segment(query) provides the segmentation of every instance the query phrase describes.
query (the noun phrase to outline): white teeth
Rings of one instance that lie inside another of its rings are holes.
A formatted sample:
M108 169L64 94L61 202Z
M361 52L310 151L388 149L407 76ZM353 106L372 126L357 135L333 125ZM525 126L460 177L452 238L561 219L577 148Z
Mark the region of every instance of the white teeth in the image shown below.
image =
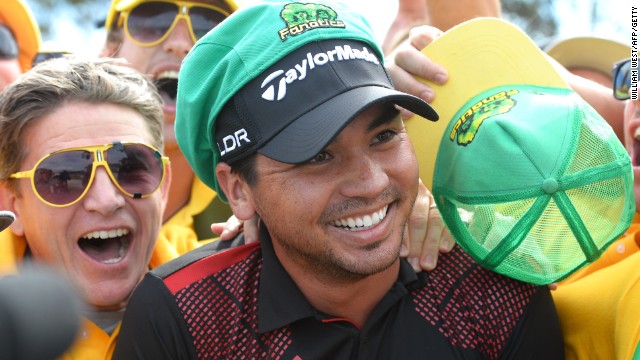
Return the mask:
M107 264L112 264L120 262L123 258L124 256L127 252L129 245L129 241L127 240L123 240L119 250L119 256L116 258L109 259L101 261L102 263Z
M636 128L636 129L634 133L634 139L636 140L640 140L640 127Z
M83 238L90 239L94 239L92 238L99 239L104 239L118 237L123 236L129 233L130 232L126 229L120 228L119 229L115 229L106 231L94 231L83 236Z
M167 71L163 71L157 75L156 79L178 79L178 75L179 75L178 71L168 70Z
M335 220L334 223L335 226L347 228L350 230L362 230L367 229L378 224L386 217L388 206L385 206L384 208L371 214L365 215L361 217L350 218Z
M376 223L376 224L380 222L380 216L378 212L375 212L372 216L372 223Z

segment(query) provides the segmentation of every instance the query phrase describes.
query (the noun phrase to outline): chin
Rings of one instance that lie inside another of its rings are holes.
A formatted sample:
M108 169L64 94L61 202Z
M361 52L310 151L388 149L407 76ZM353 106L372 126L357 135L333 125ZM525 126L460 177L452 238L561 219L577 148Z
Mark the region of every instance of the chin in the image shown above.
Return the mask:
M86 303L89 304L94 310L103 311L113 311L123 309L126 305L134 289L136 284L131 285L122 283L106 284L103 283L99 289L89 290L90 293L83 293Z

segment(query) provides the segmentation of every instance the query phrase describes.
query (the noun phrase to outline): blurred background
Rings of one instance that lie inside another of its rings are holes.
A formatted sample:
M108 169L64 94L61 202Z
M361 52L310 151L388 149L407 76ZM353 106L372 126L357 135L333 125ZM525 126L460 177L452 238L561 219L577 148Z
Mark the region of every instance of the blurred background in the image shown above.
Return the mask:
M543 47L550 42L558 38L583 35L593 35L615 39L630 44L631 8L631 0L502 0L503 17L519 26L529 34L539 46ZM104 41L104 18L110 4L110 0L27 0L41 28L43 39L49 46L57 50L64 50L85 55L96 55ZM381 42L397 10L397 0L348 0L350 4L359 8L369 19L376 32L376 36ZM240 5L253 3L259 0L237 0Z

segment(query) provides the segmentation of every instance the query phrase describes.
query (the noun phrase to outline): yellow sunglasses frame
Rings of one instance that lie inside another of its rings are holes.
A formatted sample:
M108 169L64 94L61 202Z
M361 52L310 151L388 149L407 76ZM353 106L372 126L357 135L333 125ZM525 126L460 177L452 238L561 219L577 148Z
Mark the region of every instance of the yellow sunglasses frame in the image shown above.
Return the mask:
M98 167L103 166L112 182L122 193L129 197L133 198L142 199L150 196L158 190L163 184L167 171L167 167L170 163L168 157L162 155L157 149L150 145L142 143L130 142L115 142L109 144L90 146L68 148L55 151L46 155L36 162L31 170L15 172L9 175L9 178L19 179L26 178L30 179L31 186L33 191L42 202L50 206L59 208L70 206L82 200L91 187ZM61 205L52 203L44 199L39 193L36 188L34 178L35 171L43 161L56 154L78 150L91 152L93 155L93 160L91 174L86 187L80 196L70 203ZM108 150L119 145L139 145L144 146L152 150L161 159L163 168L162 171L162 177L157 187L148 194L142 195L131 194L123 189L116 180L103 154Z
M144 0L139 0L132 3L125 9L120 10L121 14L118 21L118 27L124 27L126 36L135 44L142 47L151 47L159 44L165 41L173 31L180 19L184 19L187 23L190 36L194 43L198 40L194 32L192 22L191 24L190 9L193 7L207 8L218 12L228 17L230 13L219 7L213 5L202 3L197 3L185 1L159 0L155 0L152 2L156 2L174 4L178 7L178 11L172 23L162 37L155 41L148 43L144 43L137 40L130 33L128 25L128 19L131 11L141 4L149 2Z

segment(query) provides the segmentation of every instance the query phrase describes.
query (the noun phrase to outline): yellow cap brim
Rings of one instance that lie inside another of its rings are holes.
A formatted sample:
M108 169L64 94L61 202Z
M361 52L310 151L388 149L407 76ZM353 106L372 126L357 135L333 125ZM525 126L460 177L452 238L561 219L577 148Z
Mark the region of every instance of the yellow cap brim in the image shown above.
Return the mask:
M16 38L19 48L19 62L23 72L28 71L32 66L33 60L39 49L41 42L41 34L35 18L24 0L4 0L1 10L1 15L5 23L11 30Z
M557 87L569 87L545 55L538 47L522 30L503 20L496 18L478 18L463 23L449 30L422 50L430 59L444 67L448 71L449 79L445 85L439 85L420 79L435 90L436 96L431 105L439 114L440 120L436 122L428 122L415 116L405 122L416 152L420 168L420 177L428 188L432 190L433 176L437 153L446 127L458 110L474 96L484 91L498 86L512 84L526 84Z

